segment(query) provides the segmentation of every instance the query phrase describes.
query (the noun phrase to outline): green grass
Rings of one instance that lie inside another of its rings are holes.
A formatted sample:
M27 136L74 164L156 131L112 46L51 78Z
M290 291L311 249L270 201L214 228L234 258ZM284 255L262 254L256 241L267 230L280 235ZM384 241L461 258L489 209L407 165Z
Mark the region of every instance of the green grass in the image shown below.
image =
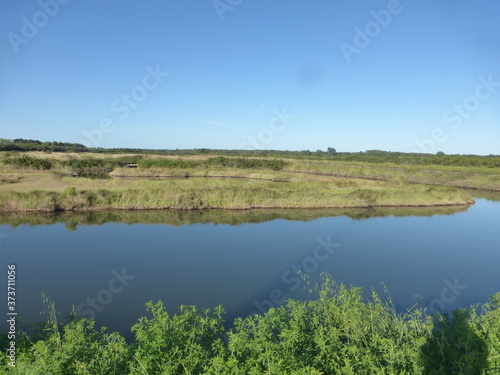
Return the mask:
M143 187L103 189L85 189L76 188L69 193L67 186L63 192L41 190L23 191L8 191L0 192L0 211L45 211L91 209L95 210L104 209L222 209L281 208L300 208L404 206L459 205L472 203L469 193L452 188L417 185L409 187L381 186L372 186L365 188L343 188L331 187L328 183L310 182L281 183L265 181L253 181L249 183L232 180L208 180L200 179L178 180L173 179L165 181L142 181Z
M441 186L449 186L462 188L500 191L500 168L461 166L421 165L385 163L378 163L331 161L325 160L321 161L311 160L296 160L291 162L291 166L284 169L288 171L320 173L333 176L359 178L408 183L417 183Z
M176 315L168 315L162 302L147 304L148 316L143 317L131 328L135 338L129 343L117 332L110 333L104 328L96 329L93 320L76 320L73 316L65 326L58 323L54 305L49 303L48 321L40 331L30 336L23 334L17 340L17 365L8 370L0 367L1 373L22 374L211 374L435 374L498 374L500 370L500 294L493 296L489 304L454 311L452 315L427 316L419 309L397 314L390 298L384 299L374 293L366 300L360 289L337 284L325 275L317 298L309 301L288 301L282 306L271 309L265 314L236 319L231 329L224 329L224 311L221 306L211 310L198 311L195 306L182 306ZM0 363L7 364L6 353L1 352Z

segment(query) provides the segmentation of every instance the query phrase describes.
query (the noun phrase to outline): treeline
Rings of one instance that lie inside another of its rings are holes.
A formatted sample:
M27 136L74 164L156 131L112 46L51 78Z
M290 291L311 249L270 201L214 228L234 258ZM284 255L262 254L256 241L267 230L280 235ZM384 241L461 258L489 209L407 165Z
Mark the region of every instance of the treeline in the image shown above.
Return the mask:
M250 157L284 157L302 159L319 159L345 161L356 161L374 163L389 163L419 165L471 166L480 166L493 168L500 167L500 155L494 155L483 156L477 155L463 155L457 154L447 155L442 152L435 154L394 152L378 150L369 150L362 152L337 152L334 148L328 147L326 151L318 150L314 151L306 150L297 151L277 150L231 150L202 148L190 149L148 149L126 148L89 148L81 144L61 142L42 142L37 140L23 139L16 139L12 140L0 139L0 151L28 151L61 152L123 154L187 156L208 154L212 155Z
M344 161L357 161L375 163L388 163L403 164L426 165L461 166L467 166L500 167L500 156L494 155L485 156L471 155L447 155L441 152L434 154L392 152L377 150L369 150L364 152L350 153L337 153L332 159Z
M0 139L0 151L16 151L23 152L32 151L55 152L73 152L77 153L84 152L90 152L90 149L85 146L81 144L76 143L58 142L43 142L36 140L27 139L23 139L19 138L14 140Z

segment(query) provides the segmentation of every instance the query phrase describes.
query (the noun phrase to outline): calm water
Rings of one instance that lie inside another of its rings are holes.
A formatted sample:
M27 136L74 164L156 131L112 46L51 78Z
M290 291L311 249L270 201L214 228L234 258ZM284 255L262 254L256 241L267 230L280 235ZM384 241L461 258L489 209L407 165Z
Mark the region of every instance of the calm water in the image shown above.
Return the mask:
M47 217L30 215L3 217L0 232L2 282L6 284L7 264L17 264L17 299L19 318L29 322L39 321L42 308L40 293L44 292L55 302L62 320L74 305L82 316L95 316L96 322L127 335L130 326L146 313L145 301L162 299L170 313L176 312L179 305L193 304L203 307L225 306L228 321L280 303L285 298L304 298L303 284L294 272L299 268L319 281L321 272L329 272L337 281L362 287L369 293L371 286L382 292L384 282L400 312L415 305L432 310L443 308L447 310L487 301L489 295L500 291L500 230L500 203L487 196L468 208L406 211L394 209L374 212L358 210L341 216L339 212L303 213L305 221L301 221L300 210L292 215L281 212L223 212L207 215L199 213L146 213L106 214L83 218L77 214Z

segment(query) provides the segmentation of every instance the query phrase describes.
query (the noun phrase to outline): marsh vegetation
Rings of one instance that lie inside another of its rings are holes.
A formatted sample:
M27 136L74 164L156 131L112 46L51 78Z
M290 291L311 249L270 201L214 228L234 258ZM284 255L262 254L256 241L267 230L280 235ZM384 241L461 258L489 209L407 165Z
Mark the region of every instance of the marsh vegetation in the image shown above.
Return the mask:
M129 343L118 333L96 328L93 321L70 316L67 324L61 324L58 320L54 304L48 301L47 322L29 335L23 332L19 338L16 366L8 370L13 374L186 374L443 374L495 374L500 370L500 295L492 296L490 302L484 305L454 311L452 315L440 314L430 316L419 310L410 310L403 314L396 312L391 299L374 293L366 300L359 288L338 285L328 276L324 275L322 285L310 285L317 297L308 301L289 300L282 306L271 309L264 314L237 319L231 329L224 328L224 310L221 306L200 311L195 306L181 306L178 313L171 315L167 313L162 302L148 302L147 313L131 329L135 338ZM2 351L0 361L5 364L8 360Z
M127 154L82 154L61 153L43 154L39 152L15 153L4 153L0 170L0 211L39 211L125 209L195 209L308 208L464 205L474 203L469 193L456 188L500 190L500 174L497 168L414 165L349 161L319 158L254 157L226 156L203 154L182 156Z

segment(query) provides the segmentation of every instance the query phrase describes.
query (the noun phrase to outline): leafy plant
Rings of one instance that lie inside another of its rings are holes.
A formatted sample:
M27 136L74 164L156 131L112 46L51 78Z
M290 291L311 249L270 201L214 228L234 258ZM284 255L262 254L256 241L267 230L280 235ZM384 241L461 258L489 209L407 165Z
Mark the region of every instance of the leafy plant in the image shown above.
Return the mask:
M148 317L142 317L132 328L136 338L128 343L117 333L108 333L105 328L96 329L93 321L71 317L66 325L59 324L54 303L44 297L47 308L47 320L39 334L19 338L16 367L10 367L8 373L19 374L283 374L498 374L500 369L500 293L492 297L490 303L467 310L455 310L452 315L425 316L421 310L412 310L404 314L397 314L390 298L383 299L374 291L369 299L365 297L360 289L337 284L328 275L324 275L321 286L312 286L319 292L318 299L307 301L287 301L284 305L271 309L264 314L236 319L229 331L224 328L223 307L200 312L193 306L181 306L177 314L169 315L161 301L147 303ZM5 352L0 352L0 363L7 364Z

